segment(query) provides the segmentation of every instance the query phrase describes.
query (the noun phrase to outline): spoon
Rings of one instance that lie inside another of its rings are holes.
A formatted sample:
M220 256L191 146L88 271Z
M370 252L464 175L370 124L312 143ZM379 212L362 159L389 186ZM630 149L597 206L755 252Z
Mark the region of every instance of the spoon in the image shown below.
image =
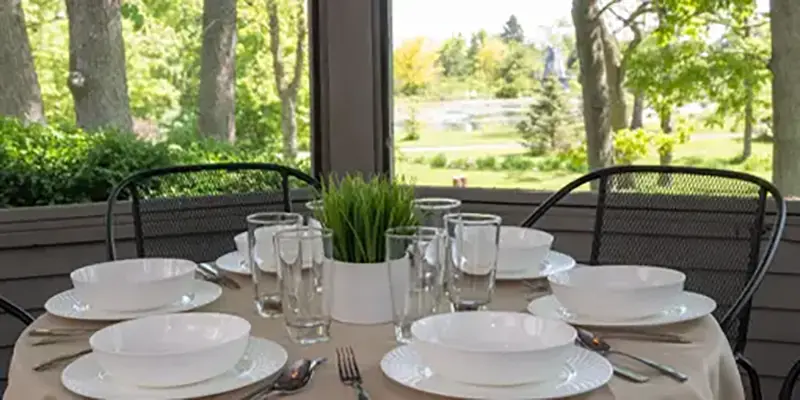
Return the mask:
M271 384L261 387L245 395L241 400L251 400L264 399L272 394L286 395L296 393L305 387L311 379L316 368L328 360L323 357L312 360L300 359L296 361L282 372L278 378Z
M641 357L613 349L607 342L587 330L580 328L576 328L578 338L586 347L603 355L614 354L627 357L642 363L663 373L679 382L684 382L688 380L688 376L676 370L672 367Z
M613 372L616 376L635 383L645 383L649 381L649 377L638 373L629 369L622 367L618 366L612 362ZM581 347L586 348L588 347L579 340L576 340L576 344ZM589 348L587 349L591 351L593 349Z

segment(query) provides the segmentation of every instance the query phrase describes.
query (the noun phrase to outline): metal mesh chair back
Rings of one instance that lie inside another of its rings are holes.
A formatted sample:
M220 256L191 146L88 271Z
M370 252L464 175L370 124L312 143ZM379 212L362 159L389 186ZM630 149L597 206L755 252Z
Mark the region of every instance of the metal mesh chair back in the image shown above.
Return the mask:
M242 164L238 163L185 166L140 172L128 177L113 190L108 202L107 219L107 248L109 260L117 258L115 235L123 229L132 230L136 257L160 257L183 258L199 262L212 261L235 248L233 237L238 233L246 231L246 216L253 213L267 211L292 211L292 189L305 187L316 191L321 187L317 180L298 170L274 164ZM130 201L130 214L123 210L124 217L116 218L119 201Z
M522 225L531 227L549 210L557 206L560 201L584 185L595 185L596 191L591 209L594 218L589 259L580 261L592 265L647 265L667 267L682 271L687 275L686 289L709 296L717 302L716 316L733 347L740 352L746 341L750 304L754 292L762 280L779 242L785 222L784 201L773 185L756 177L738 172L682 167L654 166L622 166L595 171L569 184L541 205Z

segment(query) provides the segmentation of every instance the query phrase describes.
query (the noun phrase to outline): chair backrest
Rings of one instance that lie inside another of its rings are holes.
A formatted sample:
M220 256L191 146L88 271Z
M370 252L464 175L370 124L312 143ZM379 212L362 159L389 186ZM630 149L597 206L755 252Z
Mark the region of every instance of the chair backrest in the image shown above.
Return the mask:
M797 360L793 365L789 371L785 379L782 384L781 389L779 393L779 400L792 400L794 391L797 381L800 376L800 360Z
M27 326L34 322L34 317L29 313L19 306L8 299L0 295L0 310L1 310L11 315Z
M283 211L292 211L292 188L307 187L311 190L319 190L321 186L317 180L304 172L281 165L262 163L224 163L222 164L188 165L137 172L120 182L112 191L108 199L106 217L106 243L108 260L118 258L115 237L117 228L127 225L128 230L132 227L136 257L167 257L184 258L196 261L210 261L234 248L233 235L246 230L246 215L278 208ZM132 219L116 221L117 203L129 200Z
M664 266L680 270L687 275L686 289L708 295L719 304L715 314L735 350L741 351L745 345L752 297L763 278L780 241L786 218L785 203L779 191L770 183L760 178L739 172L676 166L617 166L592 172L570 183L547 199L523 222L523 226L532 226L570 194L585 185L592 185L596 190L591 207L594 219L589 260L579 260L591 265L627 264Z

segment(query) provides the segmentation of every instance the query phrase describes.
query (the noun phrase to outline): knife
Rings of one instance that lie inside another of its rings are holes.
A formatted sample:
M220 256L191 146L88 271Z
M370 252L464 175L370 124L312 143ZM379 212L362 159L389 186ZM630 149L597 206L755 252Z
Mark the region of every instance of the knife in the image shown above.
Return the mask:
M226 275L221 273L214 267L207 263L198 264L199 269L209 274L218 280L221 284L230 288L236 289L240 289L242 287L236 281Z

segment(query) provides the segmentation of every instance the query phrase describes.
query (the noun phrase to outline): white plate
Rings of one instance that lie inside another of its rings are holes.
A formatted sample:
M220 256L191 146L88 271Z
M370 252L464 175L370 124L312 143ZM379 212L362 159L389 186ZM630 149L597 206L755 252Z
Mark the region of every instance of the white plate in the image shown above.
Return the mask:
M684 291L672 306L655 315L637 319L623 320L601 320L581 315L572 314L563 307L553 295L546 296L533 300L526 309L531 313L540 317L560 319L568 323L578 325L605 327L634 327L657 326L689 321L703 317L710 314L715 310L717 305L714 300L701 294Z
M75 293L73 289L57 294L49 299L44 306L47 312L60 317L79 320L118 321L148 316L187 311L204 306L214 301L222 295L222 289L215 284L197 279L194 283L195 287L193 293L184 295L180 301L167 306L154 309L137 311L115 311L99 309L88 304L82 303Z
M251 272L247 266L244 259L238 252L234 251L226 254L220 257L215 261L215 265L220 269L228 272L245 275L251 275Z
M518 280L543 278L555 273L572 269L576 264L575 260L569 256L559 252L554 251L550 251L541 265L527 265L521 268L516 268L502 272L499 268L496 274L496 279L501 280Z
M112 377L102 371L91 353L74 361L65 368L61 376L61 382L70 391L79 395L95 399L135 399L139 400L172 399L183 399L204 397L236 390L270 377L283 369L288 357L286 351L278 344L266 339L251 337L245 355L234 368L219 376L195 384L165 388L149 388L125 385L114 381Z
M438 375L422 362L419 354L409 346L400 346L388 352L381 361L381 368L386 376L402 385L424 392L442 396L466 399L491 399L495 400L514 399L546 399L568 397L591 391L603 386L612 378L613 370L609 361L596 353L575 347L575 351L564 364L561 379L555 381L541 382L511 386L477 386L448 380Z

